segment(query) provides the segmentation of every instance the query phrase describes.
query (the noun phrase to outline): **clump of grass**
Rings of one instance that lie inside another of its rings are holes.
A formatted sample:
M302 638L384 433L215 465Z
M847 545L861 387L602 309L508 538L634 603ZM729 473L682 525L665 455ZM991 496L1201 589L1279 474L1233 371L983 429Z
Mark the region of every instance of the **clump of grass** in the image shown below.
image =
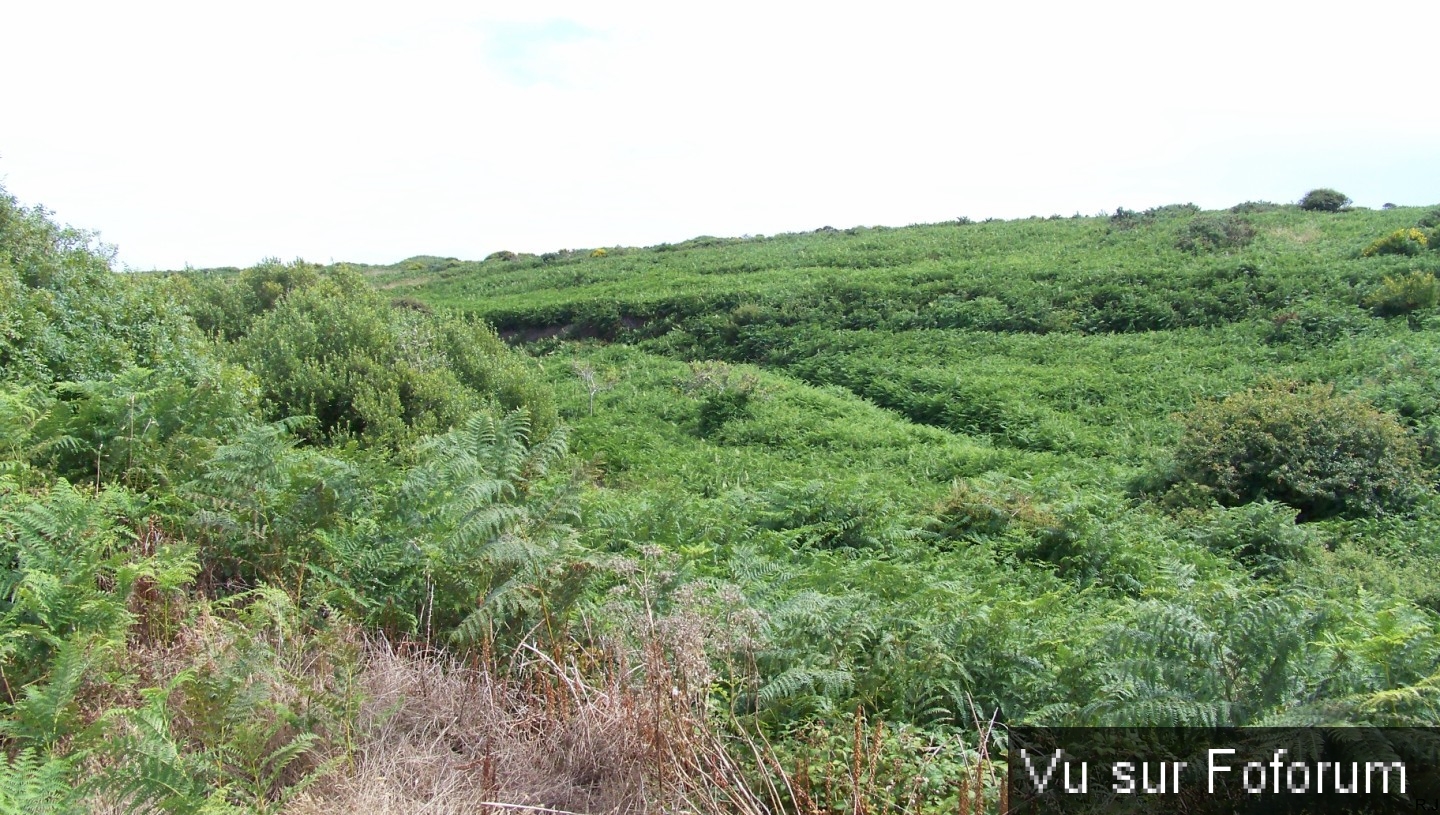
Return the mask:
M641 652L569 644L547 648L528 643L505 657L484 649L465 656L412 643L393 643L377 638L366 647L363 683L368 698L356 722L357 745L353 763L289 810L295 815L350 811L385 813L568 812L640 813L674 811L761 813L761 799L750 792L710 720L703 696L678 690L687 686L679 662L667 659L658 640Z

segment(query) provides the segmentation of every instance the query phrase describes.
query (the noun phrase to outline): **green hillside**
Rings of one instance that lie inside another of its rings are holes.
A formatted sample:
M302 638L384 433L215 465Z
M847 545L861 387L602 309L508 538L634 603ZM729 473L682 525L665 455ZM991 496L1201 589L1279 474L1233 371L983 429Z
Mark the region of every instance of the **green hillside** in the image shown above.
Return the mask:
M1389 696L1400 684L1434 682L1440 593L1430 576L1440 556L1433 491L1440 425L1440 322L1434 309L1440 255L1427 248L1440 214L1426 207L1332 212L1249 203L1224 213L1177 206L1097 217L854 229L738 239L703 238L640 250L618 247L462 263L424 258L368 271L382 288L484 318L541 359L574 429L574 445L606 487L594 496L594 546L615 548L621 542L660 538L699 574L736 583L768 613L789 621L795 603L818 603L792 645L777 650L769 692L785 716L864 705L913 723L947 722L971 699L1017 720L1098 724L1430 719L1434 691ZM1249 394L1275 416L1290 402L1312 402L1266 439L1241 439L1241 453L1285 471L1248 492L1206 470L1184 428L1231 427L1221 408ZM1300 457L1335 457L1362 440L1327 436L1324 422L1363 423L1377 410L1406 430L1396 446L1357 455L1413 465L1414 480L1375 512L1356 510L1371 474ZM1383 639L1401 617L1411 655L1408 678L1334 680L1330 672ZM590 400L579 369L611 385ZM1381 241L1415 227L1421 240Z
M497 801L576 812L970 812L969 793L994 796L989 720L1054 725L1433 724L1440 719L1440 283L1440 208L1314 209L1254 202L1216 213L1181 205L1104 216L865 228L458 260L421 256L386 267L265 262L248 269L118 276L91 240L0 193L0 750L0 800L49 811L476 811Z

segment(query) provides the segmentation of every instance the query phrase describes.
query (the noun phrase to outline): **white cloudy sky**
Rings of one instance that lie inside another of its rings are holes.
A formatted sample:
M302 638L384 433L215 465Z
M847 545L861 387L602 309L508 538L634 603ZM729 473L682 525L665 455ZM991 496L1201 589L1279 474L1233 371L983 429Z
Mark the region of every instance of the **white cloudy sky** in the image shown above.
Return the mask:
M1362 205L1440 203L1440 123L1433 54L1440 9L1432 2L1377 0L1368 3L1142 2L751 3L517 2L179 3L0 0L0 55L7 91L0 103L0 183L25 204L43 203L63 222L100 231L124 265L138 269L251 264L265 257L391 262L420 253L476 259L497 250L538 251L849 226L1081 213L1190 201L1212 209L1251 199L1293 201L1313 186L1338 187Z

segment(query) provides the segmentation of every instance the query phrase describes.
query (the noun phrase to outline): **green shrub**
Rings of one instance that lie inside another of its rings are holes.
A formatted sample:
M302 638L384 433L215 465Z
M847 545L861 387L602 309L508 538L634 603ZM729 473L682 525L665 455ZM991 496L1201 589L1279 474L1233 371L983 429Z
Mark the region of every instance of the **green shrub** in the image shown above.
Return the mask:
M1321 305L1309 305L1298 311L1284 311L1273 315L1264 335L1264 340L1271 344L1291 344L1306 347L1328 346L1366 333L1374 328L1373 321L1358 308Z
M764 505L753 520L757 526L782 533L792 546L819 549L873 549L904 536L905 531L897 527L893 504L884 496L857 490L848 485L817 480L802 483L779 482L763 494Z
M1340 212L1353 202L1348 196L1336 190L1327 188L1318 188L1307 192L1299 202L1301 209L1309 211Z
M1153 220L1194 215L1201 211L1199 207L1192 203L1162 205L1150 208L1144 211L1142 215L1145 219Z
M1231 207L1229 211L1234 214L1245 214L1269 212L1279 209L1281 205L1266 201L1246 201Z
M203 347L200 337L161 281L147 276L120 276L111 271L111 250L89 233L56 225L43 207L24 208L0 186L0 380L30 385L108 378L134 365L174 372L196 361Z
M1188 493L1209 497L1228 507L1266 499L1283 502L1300 511L1302 518L1376 515L1404 508L1424 492L1426 480L1417 443L1394 417L1359 399L1335 394L1331 385L1272 382L1219 400L1202 403L1183 417L1184 432L1176 451L1176 476L1187 485Z
M1123 231L1155 223L1157 220L1196 215L1201 209L1193 203L1165 205L1151 208L1138 212L1120 207L1108 220L1112 231Z
M1385 317L1407 314L1417 310L1435 307L1440 298L1440 286L1433 273L1414 271L1403 277L1385 277L1380 287L1363 299L1363 305L1371 310L1376 316Z
M1247 219L1231 214L1200 216L1193 219L1182 229L1176 241L1176 247L1183 251L1196 252L1234 249L1244 247L1254 240L1256 232L1253 226Z
M565 577L567 569L553 570L565 560L579 516L579 474L559 475L568 451L567 431L560 427L537 439L527 412L521 408L500 417L478 412L447 434L426 439L419 450L422 463L408 473L401 496L416 512L412 523L429 593L412 617L462 643L491 639L502 632L518 636L534 631L539 618L556 622L562 609L553 604L560 594L548 597L544 588L554 580L583 579L584 569Z
M1122 231L1132 229L1144 224L1146 220L1141 213L1119 206L1113 215L1109 216L1109 223L1112 230Z
M1411 256L1419 254L1428 246L1429 242L1428 236L1418 228L1407 228L1397 230L1377 239L1367 246L1361 253L1363 257L1369 257L1386 254L1394 254Z
M490 402L508 410L523 407L530 411L539 432L547 432L557 418L547 390L534 380L522 361L484 324L407 308L394 308L355 275L331 271L312 284L287 292L274 307L256 318L234 348L236 359L256 374L262 384L265 407L272 420L298 415L316 416L318 436L325 439L352 437L396 447L423 434L442 432Z
M752 391L747 389L728 389L707 394L702 400L698 415L698 429L701 435L709 438L728 422L748 418L753 414L750 404Z

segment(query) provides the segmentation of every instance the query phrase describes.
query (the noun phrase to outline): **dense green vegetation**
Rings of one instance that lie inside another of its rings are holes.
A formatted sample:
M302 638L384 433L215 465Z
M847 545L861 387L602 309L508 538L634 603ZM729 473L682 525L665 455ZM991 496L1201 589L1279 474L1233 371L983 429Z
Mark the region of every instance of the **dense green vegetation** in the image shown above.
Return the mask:
M1182 205L1096 217L838 230L742 239L700 238L673 246L491 258L477 264L423 259L366 271L381 285L488 320L543 359L574 426L575 449L603 472L602 507L648 518L656 507L677 507L687 518L666 548L706 552L695 569L738 585L770 615L815 602L815 624L801 639L827 647L777 662L769 693L789 711L842 709L857 701L909 722L945 722L972 698L1016 718L1055 722L1432 721L1435 713L1437 591L1424 575L1436 562L1437 333L1432 284L1440 253L1367 251L1375 241L1434 221L1425 209L1347 210L1344 195L1310 194L1310 207L1247 203L1217 214ZM1397 619L1405 631L1382 661L1406 652L1417 661L1379 682L1336 668L1394 634ZM575 367L606 371L617 384L582 412ZM728 388L715 389L714 361L735 365Z
M777 804L839 811L844 793L905 811L956 807L954 780L976 761L975 717L1053 724L1434 723L1440 715L1440 553L1435 469L1440 463L1440 313L1436 313L1435 211L1251 203L1213 214L1182 205L1101 216L843 230L461 260L417 258L388 267L267 262L245 270L118 276L93 241L0 193L0 747L0 803L74 811L106 805L177 812L279 811L356 772L366 732L368 641L422 644L501 670L496 654L534 655L523 683L547 706L584 676L647 690L644 704L690 705L758 789L768 773L791 772ZM677 790L673 746L648 783ZM870 780L829 791L866 757Z

